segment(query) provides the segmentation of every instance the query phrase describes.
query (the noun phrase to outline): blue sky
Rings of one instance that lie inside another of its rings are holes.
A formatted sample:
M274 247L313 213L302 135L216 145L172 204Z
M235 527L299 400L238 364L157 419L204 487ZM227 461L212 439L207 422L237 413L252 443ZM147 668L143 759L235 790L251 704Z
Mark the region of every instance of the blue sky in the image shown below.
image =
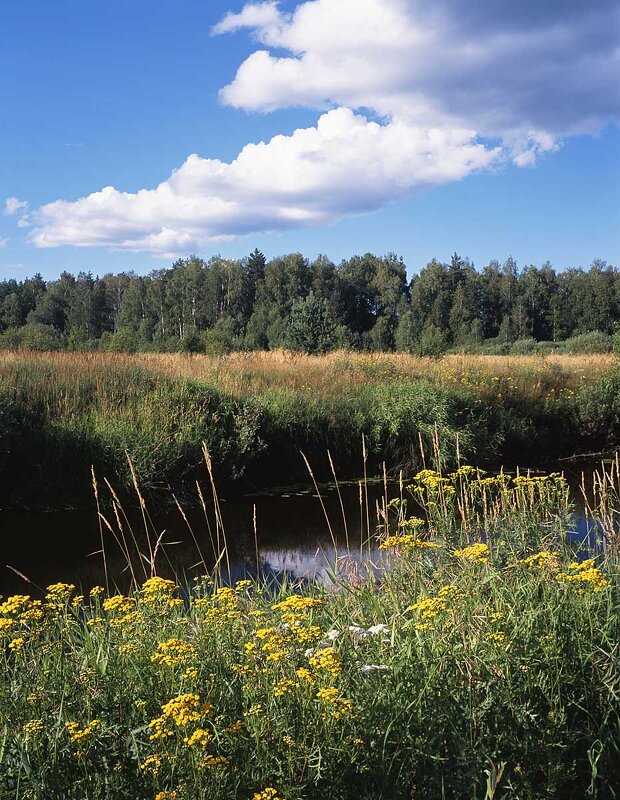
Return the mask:
M620 136L614 87L614 3L551 3L551 17L543 17L535 2L521 4L523 19L513 20L510 3L494 0L493 13L472 20L463 3L445 1L441 18L424 17L416 0L327 0L273 3L195 2L188 0L98 0L52 4L47 0L4 0L0 12L0 200L15 199L0 220L0 279L40 273L52 279L62 270L147 272L189 253L238 257L258 246L269 256L298 249L311 257L323 251L336 261L353 253L397 251L414 272L433 257L446 260L455 249L479 265L512 254L521 264L549 260L557 267L587 265L598 256L617 264L620 250ZM424 53L456 32L477 49L476 61L467 61L472 49L446 48L442 66L430 70ZM270 140L280 135L279 144L247 151L240 166L231 164L246 144ZM75 203L109 185L119 191ZM155 194L153 190L183 165L176 179ZM533 73L515 75L525 62L539 64ZM551 78L547 57L563 65ZM396 55L382 72L386 52Z

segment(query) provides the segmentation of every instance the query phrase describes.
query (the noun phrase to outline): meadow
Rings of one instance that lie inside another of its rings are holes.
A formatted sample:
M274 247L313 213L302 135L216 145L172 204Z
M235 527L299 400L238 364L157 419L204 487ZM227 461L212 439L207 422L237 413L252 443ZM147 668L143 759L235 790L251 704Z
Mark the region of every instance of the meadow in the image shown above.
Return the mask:
M82 505L92 502L91 469L114 482L120 492L131 488L134 479L127 458L129 454L143 492L183 487L204 476L202 448L205 443L212 456L220 485L253 486L274 485L308 478L303 452L319 478L360 476L363 467L378 472L384 462L392 473L421 466L422 450L430 451L438 438L445 466L465 460L482 466L504 464L543 466L558 459L595 451L612 451L620 440L620 374L613 356L447 356L439 360L405 355L336 353L312 357L283 352L234 354L218 357L191 355L7 352L0 354L0 505L31 508Z
M225 531L216 539L216 566L208 571L200 551L194 580L166 575L156 540L142 554L126 549L133 586L121 595L112 576L83 596L75 586L57 582L42 592L11 596L0 603L1 666L0 679L0 798L95 800L260 800L494 798L614 798L619 796L620 724L620 546L616 516L620 510L620 464L595 476L587 514L598 521L596 551L583 552L565 536L571 525L568 485L561 475L489 474L465 465L452 472L423 469L401 483L399 496L377 508L375 536L341 551L325 586L257 577L226 586L221 577L227 554Z

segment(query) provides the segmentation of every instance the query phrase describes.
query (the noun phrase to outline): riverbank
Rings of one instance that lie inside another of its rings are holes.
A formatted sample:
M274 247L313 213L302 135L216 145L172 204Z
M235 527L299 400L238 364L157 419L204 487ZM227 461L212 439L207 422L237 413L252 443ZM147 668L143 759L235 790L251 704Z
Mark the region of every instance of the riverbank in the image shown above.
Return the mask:
M337 353L321 357L295 356L285 353L248 353L224 357L147 355L131 356L98 353L0 354L0 506L34 508L84 507L92 502L91 467L121 492L132 489L134 477L126 455L130 456L137 481L144 493L172 487L179 491L206 477L203 459L203 442L209 450L219 485L244 489L307 480L308 470L300 453L304 453L318 478L349 477L380 468L383 460L391 472L420 466L422 449L430 459L438 441L445 466L463 460L485 465L502 463L541 466L566 456L614 448L620 441L620 373L612 356L501 357L451 356L438 361L401 355L366 355Z
M334 564L331 581L323 586L255 577L226 587L220 577L227 557L225 537L220 540L219 567L189 584L157 575L157 560L132 559L133 585L123 596L102 585L85 598L65 582L50 585L42 597L13 596L1 604L0 711L5 733L0 756L0 794L13 797L160 800L321 800L327 796L340 800L461 798L515 796L528 800L615 796L620 723L616 692L619 678L620 594L617 529L604 528L606 550L600 555L578 552L567 540L568 487L561 476L509 477L463 468L454 473L418 472L399 498L380 507L378 535L363 548L381 555L372 566L352 544L347 563ZM605 518L619 491L617 463L594 510ZM421 517L411 516L404 499L415 499Z

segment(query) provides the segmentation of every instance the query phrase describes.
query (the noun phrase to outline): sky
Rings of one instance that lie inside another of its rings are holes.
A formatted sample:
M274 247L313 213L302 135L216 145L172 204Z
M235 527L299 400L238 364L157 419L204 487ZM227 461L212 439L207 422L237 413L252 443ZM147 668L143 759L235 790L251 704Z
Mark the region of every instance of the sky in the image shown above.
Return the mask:
M588 266L596 257L620 264L620 7L615 0L438 0L316 0L269 2L170 0L4 0L0 6L0 280L39 273L52 280L63 270L146 273L187 255L240 257L259 247L268 257L299 250L312 259L321 252L336 260L367 251L402 255L412 274L433 258L447 261L455 250L479 266L512 255L521 264L551 262L555 267Z

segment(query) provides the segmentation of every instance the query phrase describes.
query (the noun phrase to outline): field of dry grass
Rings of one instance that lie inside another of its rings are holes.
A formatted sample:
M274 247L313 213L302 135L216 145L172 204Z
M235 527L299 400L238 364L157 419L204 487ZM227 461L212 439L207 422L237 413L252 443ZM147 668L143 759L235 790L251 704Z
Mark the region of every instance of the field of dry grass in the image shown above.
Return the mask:
M511 383L513 391L532 396L564 390L573 392L593 382L612 369L617 360L613 355L492 356L484 355L448 355L440 359L424 358L404 354L335 352L321 356L311 356L284 351L235 353L223 356L172 354L123 354L76 352L26 353L0 352L0 378L11 364L28 362L33 365L52 365L61 380L90 373L119 368L146 368L157 374L206 382L240 397L271 390L288 390L311 396L332 397L359 386L397 380L426 380L438 386L461 386L484 395L497 394L498 384Z

